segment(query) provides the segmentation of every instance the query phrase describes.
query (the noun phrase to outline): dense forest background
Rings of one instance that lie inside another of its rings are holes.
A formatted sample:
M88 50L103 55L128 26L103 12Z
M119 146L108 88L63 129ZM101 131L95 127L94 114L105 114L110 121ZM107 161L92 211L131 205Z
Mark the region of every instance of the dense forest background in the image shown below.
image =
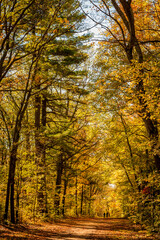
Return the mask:
M160 0L116 0L86 1L66 0L0 0L0 7L0 176L0 221L15 223L26 221L50 221L67 216L80 216L103 217L104 212L109 217L127 217L153 231L160 231L160 151L159 134L160 112L160 83L159 79L160 71ZM100 32L98 37L90 33L94 32L94 26L98 26Z

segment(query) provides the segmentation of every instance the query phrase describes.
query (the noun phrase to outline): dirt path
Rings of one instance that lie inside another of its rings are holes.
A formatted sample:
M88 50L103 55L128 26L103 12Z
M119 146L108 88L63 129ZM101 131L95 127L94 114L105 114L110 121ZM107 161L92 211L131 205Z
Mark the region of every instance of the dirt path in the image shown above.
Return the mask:
M140 227L130 224L128 220L124 219L68 219L59 222L51 224L23 225L15 227L17 228L0 226L0 239L11 240L23 240L21 239L35 240L89 240L87 239L94 240L143 240L160 239L160 238L148 237L146 236L146 232L140 230Z

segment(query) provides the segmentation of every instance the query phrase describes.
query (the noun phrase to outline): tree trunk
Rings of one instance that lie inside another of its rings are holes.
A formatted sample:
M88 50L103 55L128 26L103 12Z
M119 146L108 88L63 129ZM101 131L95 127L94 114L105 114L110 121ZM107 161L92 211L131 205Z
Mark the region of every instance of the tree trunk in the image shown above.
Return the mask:
M14 206L14 184L15 172L17 156L18 146L20 135L21 128L22 122L26 109L27 108L31 92L30 90L28 93L26 91L25 93L18 113L17 114L16 120L13 137L13 142L10 154L9 173L8 177L7 190L5 206L4 220L6 221L8 218L9 200L10 198L10 204L11 222L14 223L15 223Z
M43 202L43 208L42 212L46 215L48 214L47 199L47 188L46 183L47 185L46 174L46 150L45 137L43 136L44 139L43 140L41 146L42 144L41 152L42 150L42 173L43 171L42 178L42 184L41 182L42 186L42 190L44 195ZM45 96L43 96L42 103L42 128L43 126L42 132L42 134L45 129L46 125L46 110L47 104L46 106L47 100Z
M38 209L37 209L41 214L45 214L45 216L48 212L47 205L47 200L46 181L46 153L45 140L43 134L42 136L45 126L46 128L46 103L47 101L45 96L44 95L42 100L41 97L42 96L37 95L35 98L35 138L36 154L37 174L37 180L38 188L37 195ZM42 112L41 110L42 108Z
M40 143L40 118L41 102L41 98L38 94L35 98L35 141L36 157L35 161L37 166L37 199L38 205L37 212L38 210L41 214L42 212L43 206L42 202L43 196L43 192L41 186L41 166L41 147L42 147Z
M81 216L83 213L83 208L84 194L84 189L82 188L84 188L82 184L81 197Z
M76 190L75 195L76 209L76 216L78 216L78 183L77 174L76 176L76 181L75 186Z
M68 181L68 179L64 179L64 189L62 201L62 212L63 218L65 215L65 204L66 196Z
M17 189L17 193L16 202L16 223L20 222L19 221L19 196L20 192L19 194L19 189Z
M26 141L25 139L26 143L26 163L29 159L30 160L31 149L30 136L29 125L28 112L26 114L26 130L25 135Z
M128 148L130 156L131 164L134 174L135 181L137 186L137 188L139 192L141 191L139 182L138 181L138 177L136 173L134 158L132 149L129 139L127 130L125 121L122 115L123 114L120 114L120 118L124 129L126 141ZM130 179L125 167L123 163L121 161L121 165L122 165L124 169L128 179L132 187L132 190L133 188L134 190L133 185Z
M16 164L17 156L18 144L19 138L19 134L17 131L17 137L14 143L13 144L10 155L10 159L9 174L7 186L7 191L6 198L5 209L4 220L6 221L8 219L8 215L9 203L10 201L10 205L11 223L15 224L15 217L14 200L14 195L15 173ZM18 129L17 130L18 132Z
M89 199L88 210L88 214L90 217L91 209L91 185L89 185Z
M20 222L19 221L19 206L20 196L21 190L21 186L22 182L21 184L22 178L22 166L20 166L18 170L18 177L16 189L16 223Z
M60 198L61 188L62 174L64 166L63 165L63 157L62 153L61 153L58 160L57 165L57 176L56 181L55 194L54 205L55 213L58 217L60 214Z

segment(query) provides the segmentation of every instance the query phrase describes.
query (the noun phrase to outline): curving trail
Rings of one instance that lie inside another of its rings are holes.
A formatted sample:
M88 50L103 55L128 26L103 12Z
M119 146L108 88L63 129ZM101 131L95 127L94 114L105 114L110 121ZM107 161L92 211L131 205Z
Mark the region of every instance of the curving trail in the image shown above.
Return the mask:
M0 226L0 239L7 240L20 240L24 239L33 240L133 240L147 240L160 239L159 237L147 237L146 231L141 231L140 227L132 224L126 219L115 219L109 218L105 219L99 218L90 219L76 218L62 220L56 223L50 224L46 223L42 224L24 225L20 225L15 227L9 226L11 227Z

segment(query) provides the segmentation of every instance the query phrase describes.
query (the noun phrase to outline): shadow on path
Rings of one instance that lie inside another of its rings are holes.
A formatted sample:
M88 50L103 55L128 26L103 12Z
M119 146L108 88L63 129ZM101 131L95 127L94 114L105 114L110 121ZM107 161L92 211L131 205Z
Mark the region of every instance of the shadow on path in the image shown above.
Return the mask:
M5 240L20 240L24 239L33 240L92 240L151 240L157 238L151 237L147 237L144 232L140 231L139 226L133 225L126 219L84 219L78 218L80 219L67 219L51 224L46 223L38 225L31 225L11 227L0 226L0 239Z

